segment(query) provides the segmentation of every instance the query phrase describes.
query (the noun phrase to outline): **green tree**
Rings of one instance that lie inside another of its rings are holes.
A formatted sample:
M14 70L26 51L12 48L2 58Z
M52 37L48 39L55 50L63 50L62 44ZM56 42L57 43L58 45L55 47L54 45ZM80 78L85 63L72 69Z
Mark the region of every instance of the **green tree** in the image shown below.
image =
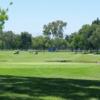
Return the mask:
M87 25L83 25L81 29L76 33L71 34L70 36L66 36L66 40L68 44L69 48L74 49L88 50L92 51L90 50L96 50L100 49L100 21L97 17L97 19L93 21L91 25L85 24Z
M14 40L13 45L13 49L21 49L21 35L17 34L14 34Z
M2 44L1 48L3 49L3 40L4 42L3 37L3 30L5 22L8 20L8 14L7 13L9 9L9 7L6 9L2 9L0 6L0 35L1 37L0 38L2 43L0 44ZM12 5L14 3L10 2L9 5Z
M100 21L98 17L97 19L92 22L92 24L100 25Z
M83 25L81 29L80 29L78 33L80 38L80 41L78 41L82 43L80 43L81 45L81 49L88 50L90 48L91 48L90 42L88 40L89 38L92 34L91 26L87 24L85 25Z
M93 32L93 36L92 34L91 37L89 39L93 47L93 49L98 50L100 49L100 27L99 27Z
M38 49L42 50L45 49L45 42L46 44L45 39L43 36L38 36L32 39L32 48L35 49L40 50Z
M32 35L27 32L22 32L21 35L21 49L27 49L25 50L30 49L31 49L32 43Z
M21 45L21 35L15 34L15 33L11 31L6 31L8 32L3 32L3 36L2 34L3 38L3 49L19 49ZM2 43L1 45L2 42L0 40L0 48L2 48Z
M63 38L64 30L65 26L66 28L67 23L60 20L56 20L58 21L54 21L46 25L44 25L43 29L43 33L46 37L53 38Z
M13 49L14 47L15 35L12 31L6 31L8 32L3 32L3 38L4 42L3 40L4 43L3 46L4 44L3 48L6 49Z

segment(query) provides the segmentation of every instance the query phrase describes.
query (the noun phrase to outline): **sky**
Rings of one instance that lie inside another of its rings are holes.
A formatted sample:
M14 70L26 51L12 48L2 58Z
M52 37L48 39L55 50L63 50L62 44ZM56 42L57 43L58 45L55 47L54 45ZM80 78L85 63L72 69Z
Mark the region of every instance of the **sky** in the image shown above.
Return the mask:
M43 26L44 24L48 24L50 22L57 20L62 20L65 22L67 22L67 26L65 30L65 34L70 34L74 32L76 32L85 24L89 24L98 17L100 17L100 0L12 0L13 1L13 5L10 8L9 13L8 11L9 19L5 25L5 29L3 30L7 31L11 30L15 32L15 33L19 33L25 31L26 31L30 33L34 36L40 35L42 34ZM8 2L11 1L11 0L0 0L0 7L5 8L8 6Z

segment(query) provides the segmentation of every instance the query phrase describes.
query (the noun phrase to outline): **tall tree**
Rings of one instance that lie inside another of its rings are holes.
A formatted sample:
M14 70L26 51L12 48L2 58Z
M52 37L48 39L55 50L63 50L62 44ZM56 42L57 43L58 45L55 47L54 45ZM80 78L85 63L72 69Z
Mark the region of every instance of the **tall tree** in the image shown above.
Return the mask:
M99 27L93 32L93 36L92 34L89 39L93 47L93 49L98 50L100 49L100 27Z
M21 35L21 49L30 49L32 45L32 35L27 32L22 32Z
M44 25L43 29L43 33L46 37L53 38L63 38L64 32L64 28L66 27L67 23L60 20L56 20L58 21L54 21L46 25Z
M12 31L6 31L8 32L3 32L3 37L4 41L2 42L4 42L3 47L5 49L13 49L14 47L15 35Z
M92 22L92 24L95 24L100 25L100 21L98 17L97 19Z
M0 35L1 37L0 38L2 42L2 50L3 48L3 40L4 42L3 37L3 30L5 22L8 20L8 14L7 13L9 9L9 7L6 9L4 9L0 8ZM9 5L12 5L14 3L10 2Z

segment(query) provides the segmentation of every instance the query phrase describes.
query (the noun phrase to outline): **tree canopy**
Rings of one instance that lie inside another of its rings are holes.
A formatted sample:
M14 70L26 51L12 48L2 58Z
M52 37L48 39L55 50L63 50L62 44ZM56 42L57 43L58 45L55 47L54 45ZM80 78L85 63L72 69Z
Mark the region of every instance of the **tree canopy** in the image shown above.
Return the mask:
M55 21L48 23L50 24L44 25L43 30L43 34L48 37L51 38L63 38L64 32L63 34L64 30L65 26L66 28L67 23L62 21L63 20L59 20Z

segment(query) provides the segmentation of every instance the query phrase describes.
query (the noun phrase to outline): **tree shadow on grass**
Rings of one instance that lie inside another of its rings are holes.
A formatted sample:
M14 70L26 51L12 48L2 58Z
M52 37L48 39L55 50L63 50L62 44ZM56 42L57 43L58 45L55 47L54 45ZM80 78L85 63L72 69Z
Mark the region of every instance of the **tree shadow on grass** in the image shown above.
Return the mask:
M58 97L67 100L92 100L90 99L100 100L100 81L90 80L85 80L71 79L53 78L48 78L30 77L25 77L7 76L0 76L0 100L44 100L38 97L42 97L49 96L54 97Z

